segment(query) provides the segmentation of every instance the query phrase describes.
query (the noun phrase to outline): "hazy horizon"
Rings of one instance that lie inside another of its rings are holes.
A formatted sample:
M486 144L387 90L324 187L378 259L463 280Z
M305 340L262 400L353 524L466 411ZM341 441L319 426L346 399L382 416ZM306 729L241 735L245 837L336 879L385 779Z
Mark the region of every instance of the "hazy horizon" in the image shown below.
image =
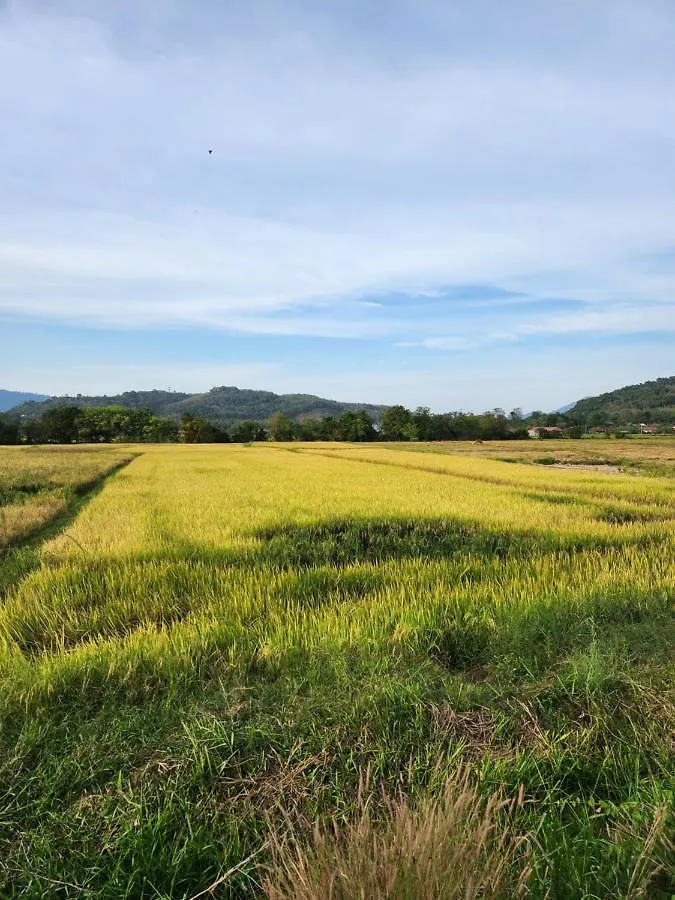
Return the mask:
M142 389L148 391L170 392L178 394L201 395L222 387L243 390L254 390L267 391L281 396L300 395L316 396L322 399L347 404L354 404L366 406L385 406L393 404L382 403L365 398L329 397L318 395L311 391L282 392L264 388L254 389L239 385L215 385L208 388L191 392L181 390L177 388L163 388L159 387ZM77 392L58 394L50 394L40 391L25 391L0 388L0 398L3 393L24 393L28 395L42 396L46 399L66 397L76 398L80 396L107 396L112 398L125 393L125 391L113 392L109 391L98 394L88 394L81 392ZM468 412L485 412L490 411L496 407L475 408L471 409L464 407L447 408L443 407L434 407L427 404L418 404L415 408L427 406L434 413L463 411ZM542 409L541 412L551 412L566 411L580 401L592 395L585 395L553 409ZM526 416L539 408L518 406ZM132 388L128 391L140 391L141 389ZM507 413L511 410L504 408Z

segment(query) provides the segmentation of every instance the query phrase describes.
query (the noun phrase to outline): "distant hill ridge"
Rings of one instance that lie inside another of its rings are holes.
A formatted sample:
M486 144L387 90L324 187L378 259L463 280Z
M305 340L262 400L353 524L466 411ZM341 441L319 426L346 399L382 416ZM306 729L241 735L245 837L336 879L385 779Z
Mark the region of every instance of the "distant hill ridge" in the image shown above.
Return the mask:
M249 419L263 422L280 410L293 420L315 417L333 416L337 418L347 411L365 410L376 422L380 420L386 406L363 403L344 403L308 394L277 394L273 392L243 389L230 386L222 386L197 394L162 390L131 391L109 396L68 396L47 398L43 395L0 390L0 412L8 410L27 419L37 419L48 409L68 405L83 407L119 406L150 409L158 415L179 419L186 412L205 417L215 424L227 427ZM624 387L595 396L584 398L559 410L568 420L591 424L621 424L645 422L675 425L675 375Z
M17 406L28 401L42 401L48 399L48 395L33 393L29 392L15 391L0 389L0 412L5 412L13 409Z
M646 422L651 423L675 423L675 375L625 387L578 401L569 409L570 416L587 421L598 420L598 424L612 423L617 424Z
M299 420L310 417L339 416L348 411L364 410L377 422L387 407L363 403L343 403L308 394L283 394L224 386L213 388L207 392L195 394L160 390L144 391L132 391L110 396L71 396L53 397L39 402L29 401L13 408L11 413L31 419L37 419L48 409L71 405L81 407L100 407L114 405L152 410L155 414L180 419L184 412L207 418L211 422L225 427L246 420L264 421L280 410L293 420Z

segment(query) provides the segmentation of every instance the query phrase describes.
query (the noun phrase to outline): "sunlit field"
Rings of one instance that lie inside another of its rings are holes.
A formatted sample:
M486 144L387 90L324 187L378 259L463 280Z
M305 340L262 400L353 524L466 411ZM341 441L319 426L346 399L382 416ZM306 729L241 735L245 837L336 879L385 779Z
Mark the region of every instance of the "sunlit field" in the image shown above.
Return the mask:
M673 885L673 597L675 593L675 440L530 442L475 445L358 445L166 446L125 448L0 448L0 494L5 525L0 571L0 897L190 898L195 896L284 898L671 897ZM555 467L559 463L603 463L603 469Z
M51 523L61 528L68 517L75 515L84 502L84 498L100 485L106 476L131 460L134 455L133 451L107 447L22 447L0 446L0 602L7 591L40 562L40 541L46 537Z
M107 447L83 449L79 447L0 447L0 547L7 546L39 529L65 510L72 495L85 493L99 480L131 458L131 453Z
M446 442L387 445L391 448L413 449L419 452L429 452L507 460L513 462L534 462L542 459L561 463L584 464L617 466L624 470L675 476L675 431L672 435L658 436L634 436L629 439L616 439L602 435L594 436L580 440L534 440L522 441Z

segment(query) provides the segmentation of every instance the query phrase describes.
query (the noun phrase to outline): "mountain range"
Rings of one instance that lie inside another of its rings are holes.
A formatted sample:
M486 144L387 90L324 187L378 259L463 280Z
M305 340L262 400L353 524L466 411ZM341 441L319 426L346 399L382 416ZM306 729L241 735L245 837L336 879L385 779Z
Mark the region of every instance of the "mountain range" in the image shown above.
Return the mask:
M0 389L0 412L5 412L16 407L21 404L30 401L37 402L49 399L48 395L26 392L12 391Z
M48 398L44 395L0 390L0 412L8 410L29 420L39 418L45 410L61 406L98 407L114 405L151 409L155 414L180 419L185 412L204 417L215 424L227 427L245 420L264 421L280 410L291 419L298 421L306 418L332 416L338 418L346 411L364 410L377 422L387 406L359 403L343 403L309 394L284 394L222 386L213 388L207 392L194 394L160 390L127 392L109 396L65 396ZM557 410L571 420L591 424L614 424L648 422L675 423L675 375L624 387L613 391L579 400Z
M346 411L364 410L377 422L387 407L362 403L343 403L308 394L277 394L272 392L242 389L222 386L213 388L205 393L193 394L161 390L143 391L132 391L110 396L67 396L44 399L40 402L29 400L13 407L11 413L29 419L38 419L46 410L62 406L97 407L116 405L127 407L150 409L157 415L179 419L186 413L202 416L217 425L229 426L245 420L264 421L280 410L293 420L301 420L306 418L332 416L338 418Z

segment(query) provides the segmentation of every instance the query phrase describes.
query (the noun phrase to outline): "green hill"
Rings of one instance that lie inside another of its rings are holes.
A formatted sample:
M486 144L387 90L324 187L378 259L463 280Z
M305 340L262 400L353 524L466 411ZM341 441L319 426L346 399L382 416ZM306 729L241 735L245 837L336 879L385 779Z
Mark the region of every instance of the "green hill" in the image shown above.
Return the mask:
M625 387L610 392L580 400L570 409L568 415L576 420L590 424L609 424L646 423L675 424L675 375Z
M382 413L386 407L368 404L343 403L307 394L277 394L272 392L241 389L234 387L215 387L205 393L193 394L155 390L151 391L133 391L111 396L73 396L54 397L42 402L26 402L11 411L28 419L37 419L48 409L70 405L81 407L100 407L114 405L152 410L155 414L179 419L187 412L204 417L216 424L227 426L249 419L264 421L278 411L284 412L290 419L299 420L310 417L339 416L348 411L364 410L376 420L380 419Z

